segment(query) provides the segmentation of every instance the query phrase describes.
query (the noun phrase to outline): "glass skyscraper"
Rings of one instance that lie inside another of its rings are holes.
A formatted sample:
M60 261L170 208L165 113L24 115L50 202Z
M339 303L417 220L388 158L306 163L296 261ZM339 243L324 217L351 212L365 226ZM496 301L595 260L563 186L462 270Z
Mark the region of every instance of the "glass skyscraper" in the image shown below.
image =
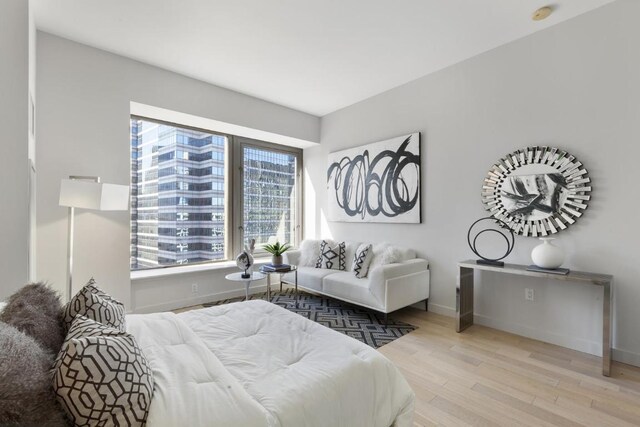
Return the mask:
M296 157L289 153L275 151L252 146L244 146L243 151L243 198L244 234L247 239L255 238L257 244L265 244L275 239L283 243L293 242L295 222L295 187Z

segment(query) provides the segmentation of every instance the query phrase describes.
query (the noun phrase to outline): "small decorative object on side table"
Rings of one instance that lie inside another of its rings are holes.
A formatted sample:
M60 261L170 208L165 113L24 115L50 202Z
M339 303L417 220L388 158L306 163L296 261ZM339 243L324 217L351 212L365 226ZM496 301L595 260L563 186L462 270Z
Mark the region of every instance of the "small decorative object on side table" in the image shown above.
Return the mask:
M239 281L245 283L245 292L246 300L249 300L249 288L252 282L264 279L267 276L263 273L257 272L250 273L249 277L243 277L244 273L237 272L230 274L226 275L225 278L230 281Z
M536 247L532 251L531 255L534 265L528 267L527 270L545 272L555 274L568 274L570 269L563 268L559 268L564 261L565 255L563 250L551 242L554 238L547 237L539 238L544 242Z
M468 244L475 255L482 259L476 260L477 264L496 266L500 267L504 266L504 262L501 260L507 257L513 250L515 242L515 236L513 231L507 224L500 220L493 217L487 217L476 220L469 228L467 236ZM476 245L477 243L477 239L484 233L494 233L499 235L506 241L507 247L504 256L493 258L489 258L481 255L478 250ZM491 221L498 224L502 229L507 230L510 234L510 238L504 231L493 228L486 228L476 233L472 241L471 239L471 235L475 225L483 221Z
M286 244L281 244L277 241L273 244L268 244L264 245L264 250L272 255L272 265L277 266L282 265L283 261L283 257L282 256L287 250L291 248L290 244L284 243Z
M255 239L250 239L249 244L244 246L244 250L236 258L236 264L239 269L244 270L244 272L241 277L244 279L247 279L251 277L251 272L249 271L254 263L254 259L252 255L255 248Z

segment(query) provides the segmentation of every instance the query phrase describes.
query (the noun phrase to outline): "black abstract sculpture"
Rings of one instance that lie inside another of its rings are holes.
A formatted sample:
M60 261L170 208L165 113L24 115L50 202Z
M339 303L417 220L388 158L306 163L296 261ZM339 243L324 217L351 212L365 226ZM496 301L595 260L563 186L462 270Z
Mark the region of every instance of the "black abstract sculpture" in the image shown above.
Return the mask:
M469 228L467 235L468 244L474 254L480 258L476 263L480 264L498 266L503 267L505 263L501 260L507 257L513 250L515 242L515 235L513 231L505 222L490 216L478 219ZM480 254L476 246L477 238L484 233L490 233L490 232L498 234L503 237L507 244L507 248L505 253L503 256L495 258L489 258ZM492 228L486 228L476 233L472 241L471 237L474 226L483 221L490 221L499 225L504 229L508 230L510 234L510 238L506 233L500 230Z

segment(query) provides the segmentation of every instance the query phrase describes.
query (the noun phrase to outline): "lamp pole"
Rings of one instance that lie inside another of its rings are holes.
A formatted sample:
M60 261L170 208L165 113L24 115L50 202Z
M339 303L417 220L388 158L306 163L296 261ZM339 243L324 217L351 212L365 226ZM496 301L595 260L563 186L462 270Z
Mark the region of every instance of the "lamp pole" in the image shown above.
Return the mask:
M67 297L67 301L70 301L73 295L72 286L73 258L74 230L74 223L75 207L70 206L68 209L68 232L67 255L67 276L68 282ZM68 178L74 180L85 180L100 183L100 177L94 176L73 176L73 175Z

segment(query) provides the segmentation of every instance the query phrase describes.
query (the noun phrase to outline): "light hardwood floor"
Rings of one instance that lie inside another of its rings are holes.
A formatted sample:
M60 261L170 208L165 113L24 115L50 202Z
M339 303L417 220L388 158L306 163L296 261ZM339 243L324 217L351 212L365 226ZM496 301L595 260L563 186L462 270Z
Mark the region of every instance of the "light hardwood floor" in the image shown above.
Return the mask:
M492 426L640 426L640 368L613 362L611 378L601 376L601 358L587 354L476 325L459 334L455 332L454 319L410 308L392 314L394 318L419 326L417 330L378 349L398 366L416 393L415 426Z
M378 350L395 363L416 393L414 426L640 426L640 368L613 362L611 378L601 376L601 358L587 354L476 325L459 334L455 332L454 319L412 308L406 308L392 314L392 318L416 325L418 329L382 347ZM183 311L202 307L197 306L175 311Z

